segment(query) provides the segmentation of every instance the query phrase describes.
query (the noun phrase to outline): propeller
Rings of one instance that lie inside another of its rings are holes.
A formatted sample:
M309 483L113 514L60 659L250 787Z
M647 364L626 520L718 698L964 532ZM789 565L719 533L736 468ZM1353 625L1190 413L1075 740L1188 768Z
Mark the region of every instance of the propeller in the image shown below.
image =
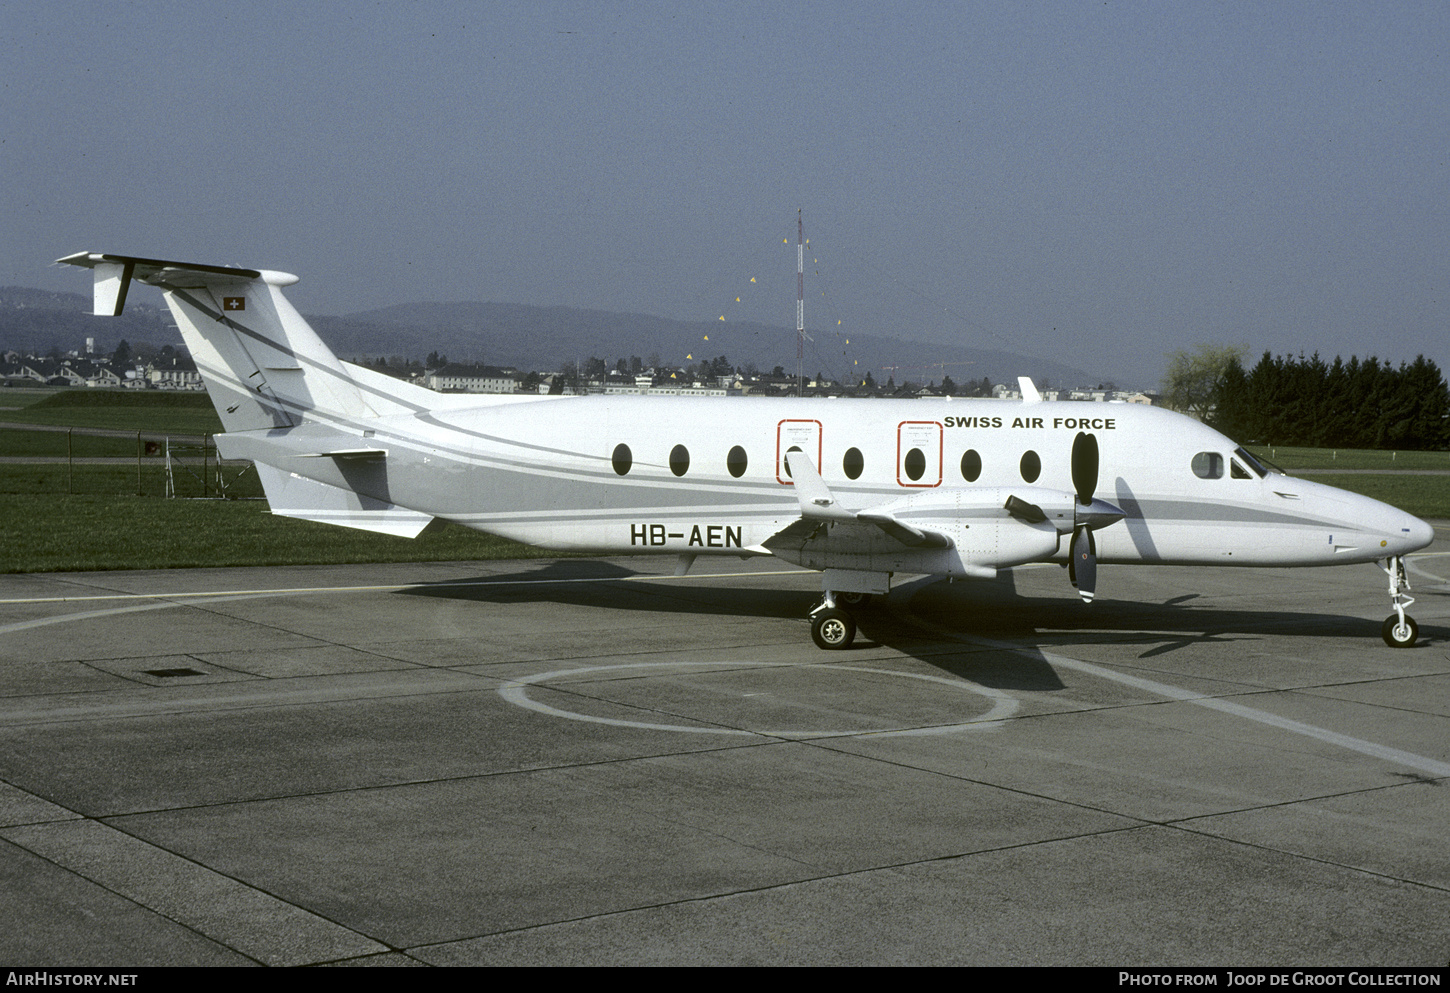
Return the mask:
M1071 475L1078 503L1084 506L1091 504L1098 480L1099 468L1099 449L1095 435L1079 432L1074 441L1071 452Z
M1092 531L1112 524L1126 516L1120 508L1095 496L1099 473L1100 452L1095 435L1079 431L1073 442L1070 459L1071 478L1074 490L1072 534L1068 564L1069 579L1086 603L1094 600L1096 581L1096 543ZM1028 524L1040 524L1050 519L1041 507L1015 495L1009 495L1004 506L1010 515ZM1054 525L1060 534L1065 534L1065 515L1054 505Z
M1069 578L1085 602L1091 603L1095 595L1096 573L1096 548L1092 530L1124 516L1117 508L1096 501L1094 496L1099 474L1099 448L1095 435L1079 432L1074 440L1071 452L1071 476L1076 495L1073 535L1070 548ZM1111 519L1103 520L1105 513Z
M1074 530L1071 548L1071 557L1069 561L1069 578L1085 602L1091 603L1095 593L1096 569L1096 559L1095 540L1088 525L1080 525Z

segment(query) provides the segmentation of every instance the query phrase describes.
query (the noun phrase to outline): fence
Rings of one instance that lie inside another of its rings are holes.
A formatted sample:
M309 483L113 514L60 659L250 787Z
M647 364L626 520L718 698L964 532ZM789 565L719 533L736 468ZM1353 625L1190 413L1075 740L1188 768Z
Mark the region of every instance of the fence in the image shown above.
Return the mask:
M210 435L175 437L80 428L0 431L0 493L129 496L194 499L251 499L262 497L260 483L250 462L220 460Z

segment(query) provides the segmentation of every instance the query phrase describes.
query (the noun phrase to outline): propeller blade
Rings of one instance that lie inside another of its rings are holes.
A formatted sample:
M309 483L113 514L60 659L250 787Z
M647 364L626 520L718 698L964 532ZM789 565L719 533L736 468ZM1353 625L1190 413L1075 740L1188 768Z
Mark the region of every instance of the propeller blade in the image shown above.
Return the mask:
M1074 441L1071 453L1071 476L1079 505L1091 504L1097 484L1099 472L1099 449L1095 435L1079 431Z
M1080 526L1075 530L1072 542L1069 569L1070 578L1085 602L1091 603L1095 595L1096 572L1096 559L1095 542L1091 529L1085 526Z

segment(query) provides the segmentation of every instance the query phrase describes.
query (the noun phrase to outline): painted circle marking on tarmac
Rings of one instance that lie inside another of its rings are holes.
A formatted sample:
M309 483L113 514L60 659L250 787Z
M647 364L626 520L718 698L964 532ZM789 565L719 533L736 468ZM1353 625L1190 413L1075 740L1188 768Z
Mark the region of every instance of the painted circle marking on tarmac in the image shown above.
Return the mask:
M527 695L527 687L544 683L554 678L594 672L653 668L712 667L723 670L738 666L787 668L774 663L717 663L676 661L614 664L548 671L513 679L498 688L499 695L516 706L556 718L621 727L687 733L788 738L793 739L847 737L925 736L973 730L994 730L1018 709L1019 701L1006 693L957 679L867 667L838 665L794 667L827 674L841 671L877 674L934 683L986 697L992 701L992 707L983 715L968 721L928 727L869 730L805 731L801 730L759 730L666 724L602 717L562 710L534 700Z

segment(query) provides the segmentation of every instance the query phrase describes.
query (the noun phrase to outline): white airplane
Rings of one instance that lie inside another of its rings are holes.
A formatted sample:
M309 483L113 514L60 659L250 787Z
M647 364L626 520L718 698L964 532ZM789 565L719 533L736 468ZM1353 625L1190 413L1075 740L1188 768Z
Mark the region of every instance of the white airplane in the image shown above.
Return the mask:
M1409 648L1418 638L1402 557L1432 542L1430 525L1383 502L1273 471L1229 439L1192 418L1149 406L1043 401L1027 379L1021 401L964 399L902 400L495 396L438 394L337 359L281 293L299 278L287 273L80 252L56 261L94 270L94 313L120 315L133 280L160 287L225 427L216 440L223 457L254 461L273 513L413 538L435 517L552 550L679 555L679 575L700 555L770 555L822 572L823 601L810 613L813 639L822 649L846 648L856 633L850 606L887 591L894 573L984 578L1025 563L1059 561L1084 600L1094 597L1098 562L1135 565L1317 566L1382 560L1394 612L1382 625L1386 644Z

